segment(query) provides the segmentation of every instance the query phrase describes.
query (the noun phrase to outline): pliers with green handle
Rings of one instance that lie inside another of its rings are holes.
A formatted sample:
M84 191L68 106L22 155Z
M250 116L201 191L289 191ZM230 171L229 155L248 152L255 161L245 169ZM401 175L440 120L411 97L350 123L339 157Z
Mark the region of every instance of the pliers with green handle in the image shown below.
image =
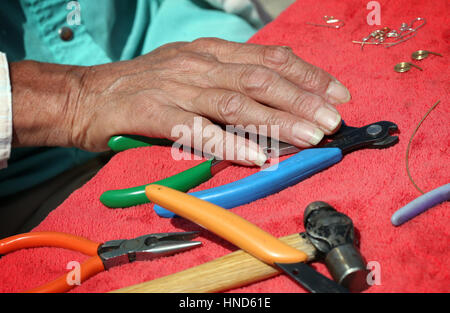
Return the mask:
M211 179L214 175L230 165L231 162L212 158L194 167L164 179L151 183L166 186L181 191L186 192ZM124 189L112 190L106 191L101 195L100 200L105 206L112 208L122 208L139 205L150 202L145 193L145 187L150 184ZM133 148L150 146L154 145L163 146L170 146L174 143L166 139L154 138L132 135L122 135L120 136L114 136L109 140L108 145L113 151L118 152ZM299 151L298 147L282 142L277 142L274 146L272 140L269 139L259 142L265 145L261 147L269 157L286 155L295 153Z
M134 148L142 147L146 147L155 145L160 146L170 146L174 143L168 139L158 138L152 138L143 136L135 135L120 135L111 137L109 141L108 140L108 145L112 151L116 152L120 152L126 150Z

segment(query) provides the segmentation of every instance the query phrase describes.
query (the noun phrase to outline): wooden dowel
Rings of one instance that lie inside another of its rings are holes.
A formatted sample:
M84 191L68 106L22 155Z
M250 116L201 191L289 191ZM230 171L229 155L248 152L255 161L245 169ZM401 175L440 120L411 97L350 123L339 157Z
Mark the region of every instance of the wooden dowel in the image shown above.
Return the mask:
M201 265L196 266L186 270L153 280L113 291L121 293L198 293L219 292L239 287L272 277L280 273L278 269L259 260L242 250L239 250ZM288 236L280 238L280 240L295 248L304 252L308 255L308 262L315 259L316 250L309 241L298 234L293 234Z

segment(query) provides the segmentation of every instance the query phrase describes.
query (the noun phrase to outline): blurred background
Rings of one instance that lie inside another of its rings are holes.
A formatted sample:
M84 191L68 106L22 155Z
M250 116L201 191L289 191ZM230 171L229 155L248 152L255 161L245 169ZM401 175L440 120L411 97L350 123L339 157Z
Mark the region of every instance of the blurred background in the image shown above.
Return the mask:
M265 10L270 16L273 19L277 17L281 12L293 3L296 1L294 0L258 0L258 1Z

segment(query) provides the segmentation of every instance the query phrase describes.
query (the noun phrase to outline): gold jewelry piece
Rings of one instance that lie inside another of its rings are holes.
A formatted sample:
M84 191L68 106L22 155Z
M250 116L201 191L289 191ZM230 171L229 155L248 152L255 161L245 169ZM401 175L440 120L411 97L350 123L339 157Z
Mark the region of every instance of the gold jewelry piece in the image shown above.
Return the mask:
M442 57L442 55L438 53L433 52L424 50L419 50L412 53L412 59L417 60L421 60L427 58L429 55L430 54L436 55Z
M402 62L400 63L399 63L394 66L394 70L399 73L406 72L410 70L412 65L414 67L415 67L420 70L423 71L423 69L414 64L407 62Z
M372 32L366 37L362 38L361 41L353 41L351 42L361 44L361 50L363 49L364 45L369 44L379 45L380 44L384 44L384 47L387 48L397 45L406 41L416 36L418 30L426 24L426 19L419 17L413 20L409 23L401 23L399 30L391 29L389 27L385 27L376 30Z
M332 28L338 29L343 27L345 24L344 22L332 16L328 16L327 15L323 16L323 20L324 20L326 24L317 24L308 22L305 24L316 26Z

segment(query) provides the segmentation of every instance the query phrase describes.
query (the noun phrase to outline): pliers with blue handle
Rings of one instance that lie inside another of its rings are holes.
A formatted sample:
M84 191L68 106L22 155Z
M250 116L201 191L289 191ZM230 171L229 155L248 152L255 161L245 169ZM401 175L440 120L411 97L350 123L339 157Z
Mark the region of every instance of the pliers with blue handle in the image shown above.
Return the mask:
M190 193L192 195L227 209L243 205L278 192L290 186L294 185L316 173L329 167L339 162L345 154L358 149L367 148L386 148L395 145L398 141L398 137L390 135L398 129L398 125L388 121L381 121L358 128L342 125L338 133L329 137L333 140L319 148L314 148L303 150L291 157L277 164L237 181L224 185L201 191ZM160 206L155 205L154 210L159 216L170 218L176 215Z
M219 160L213 158L191 168L177 174L152 183L169 187L181 191L186 192L207 181L219 172L230 165L231 161ZM111 190L105 191L100 197L100 201L106 206L112 208L122 208L139 205L150 202L145 193L145 187L150 184L146 184L140 186L123 189ZM170 146L174 143L166 139L153 138L131 135L123 135L121 136L114 136L109 140L108 144L111 149L116 152L120 152L128 149L155 145L162 146ZM301 150L294 146L283 142L279 142L270 138L259 136L258 143L265 153L270 158L296 153Z

